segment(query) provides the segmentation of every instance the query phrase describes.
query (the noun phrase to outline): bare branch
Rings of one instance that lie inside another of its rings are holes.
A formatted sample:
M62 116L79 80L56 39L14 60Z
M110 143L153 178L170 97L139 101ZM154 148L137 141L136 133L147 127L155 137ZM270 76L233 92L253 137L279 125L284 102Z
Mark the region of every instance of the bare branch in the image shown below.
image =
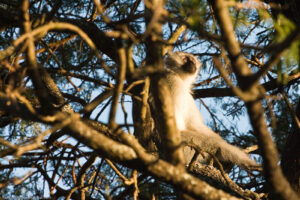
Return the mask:
M258 100L254 100L246 103L246 105L252 125L259 142L259 145L262 150L262 155L264 159L264 171L267 180L270 184L272 188L273 192L278 198L283 199L299 199L295 193L291 188L289 184L283 175L281 169L278 165L278 155L277 150L273 142L267 127L264 116L264 111L261 104ZM236 74L239 86L244 90L246 89L253 95L257 97L260 95L261 91L257 85L255 84L248 87L248 77L252 75L252 71L248 67L242 55L238 44L235 36L231 20L225 0L217 0L212 2L215 12L221 31L223 37L225 42L225 46L230 58L233 70Z

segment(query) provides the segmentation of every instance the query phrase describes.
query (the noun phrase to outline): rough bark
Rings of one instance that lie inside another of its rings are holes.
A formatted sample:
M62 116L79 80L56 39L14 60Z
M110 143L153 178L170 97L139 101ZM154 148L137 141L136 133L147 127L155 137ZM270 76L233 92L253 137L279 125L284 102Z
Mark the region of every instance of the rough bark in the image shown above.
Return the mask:
M252 96L252 98L247 100L248 99L240 95L240 98L244 98L252 126L255 134L258 139L259 145L262 151L264 173L268 182L270 185L270 192L278 199L291 200L291 199L295 200L299 198L291 188L289 183L283 175L281 168L278 165L279 159L277 150L275 145L268 130L264 116L264 110L260 101L261 96L263 91L257 82L251 83L251 77L255 76L251 71L244 59L239 45L238 45L231 20L227 6L225 1L221 0L211 1L214 8L215 14L220 27L226 50L230 59L232 68L237 77L238 85L246 96Z
M284 150L282 156L281 164L283 171L283 172L287 178L293 188L298 194L300 197L300 130L298 126L294 122L293 126L292 131L288 136ZM300 98L296 109L296 113L299 120L300 119Z

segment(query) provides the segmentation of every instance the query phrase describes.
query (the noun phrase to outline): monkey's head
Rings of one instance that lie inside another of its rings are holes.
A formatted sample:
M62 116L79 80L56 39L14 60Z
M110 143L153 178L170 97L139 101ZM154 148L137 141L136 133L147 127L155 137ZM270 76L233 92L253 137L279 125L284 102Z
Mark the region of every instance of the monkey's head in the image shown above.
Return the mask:
M174 71L183 75L187 75L189 76L193 75L197 75L199 69L201 65L200 61L197 58L197 57L191 54L179 51L177 52L169 52L166 57L165 59L165 63L166 67Z

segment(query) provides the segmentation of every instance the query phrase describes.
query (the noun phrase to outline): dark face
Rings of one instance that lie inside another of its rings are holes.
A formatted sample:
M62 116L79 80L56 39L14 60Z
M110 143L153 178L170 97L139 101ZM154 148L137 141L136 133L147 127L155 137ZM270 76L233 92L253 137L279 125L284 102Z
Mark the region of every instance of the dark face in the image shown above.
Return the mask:
M166 58L165 59L165 63L166 67L186 78L186 76L191 76L196 75L198 70L201 65L201 64L197 58L192 54L187 53L178 51L179 52L172 52L168 53Z
M187 73L193 74L196 73L197 69L196 64L194 60L194 59L189 56L185 56L183 60L184 60L184 64L181 66L182 70L186 72Z

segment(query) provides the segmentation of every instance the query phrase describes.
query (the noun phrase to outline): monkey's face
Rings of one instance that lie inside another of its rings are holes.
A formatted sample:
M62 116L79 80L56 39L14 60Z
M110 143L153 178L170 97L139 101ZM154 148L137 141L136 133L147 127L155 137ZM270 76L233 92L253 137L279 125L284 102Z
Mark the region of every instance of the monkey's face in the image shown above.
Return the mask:
M197 70L196 62L194 58L190 56L184 56L183 59L184 64L181 66L182 70L188 73L189 73L193 74L197 72L198 68Z
M188 53L182 52L170 52L165 59L165 63L167 68L171 69L177 72L177 73L189 75L193 75L197 73L199 68L200 68L201 64L197 58L193 55Z

